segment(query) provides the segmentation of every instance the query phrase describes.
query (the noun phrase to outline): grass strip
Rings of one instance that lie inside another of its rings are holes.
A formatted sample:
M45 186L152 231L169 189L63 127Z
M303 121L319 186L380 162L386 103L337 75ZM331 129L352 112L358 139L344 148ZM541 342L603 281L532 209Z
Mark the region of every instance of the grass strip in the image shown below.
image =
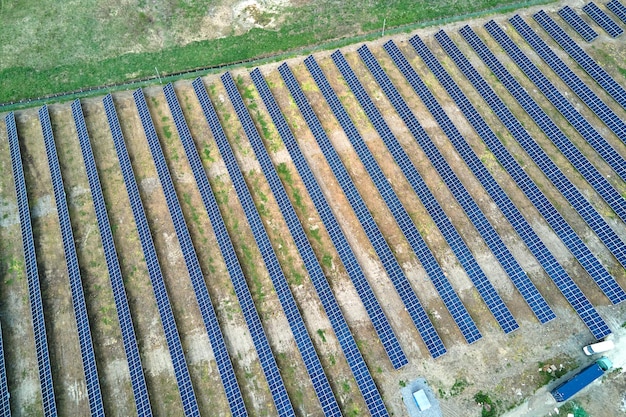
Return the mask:
M385 35L407 32L423 27L439 25L495 13L504 13L524 7L553 2L549 0L514 1L490 0L471 2L441 2L431 7L427 2L418 5L414 0L397 0L390 4L380 1L372 1L373 7L363 7L363 1L322 2L298 8L292 8L288 11L289 21L277 30L270 30L255 28L242 35L190 43L184 46L166 49L156 52L129 54L92 62L79 62L40 70L24 67L12 67L0 71L0 104L0 111L9 111L49 103L101 95L111 92L221 72L234 67L245 66L249 67L282 60L295 55L303 55L319 50L332 49L381 37L383 21L387 24ZM154 71L158 67L159 77ZM321 7L323 15L318 14Z

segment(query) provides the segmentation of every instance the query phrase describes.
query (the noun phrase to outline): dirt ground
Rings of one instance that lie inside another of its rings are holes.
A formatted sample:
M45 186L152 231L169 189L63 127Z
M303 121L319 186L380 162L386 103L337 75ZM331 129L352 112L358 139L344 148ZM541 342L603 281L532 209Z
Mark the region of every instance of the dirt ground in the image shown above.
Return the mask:
M489 397L494 415L541 416L554 411L553 406L528 410L554 384L555 378L590 362L580 348L594 340L590 333L464 162L382 47L388 37L368 44L439 150L558 317L541 326L360 59L354 45L343 49L344 55L427 184L521 327L505 336L356 100L326 51L315 57L385 174L484 337L468 346L368 175L300 57L287 61L360 193L447 348L447 355L432 359L278 71L276 63L260 68L270 87L410 362L398 371L392 367L350 279L246 69L231 72L255 122L372 375L392 416L407 415L399 389L409 381L424 376L437 395L445 417L491 415L474 400L478 392ZM16 113L34 233L57 404L61 415L88 415L87 397L55 203L36 108ZM88 184L69 103L49 106L77 249L106 413L113 416L136 415L124 350ZM154 415L181 415L182 405L148 273L101 99L96 97L82 102L121 267ZM202 415L223 417L231 414L152 158L130 92L120 92L114 99ZM212 228L160 85L143 89L250 416L276 416L271 395ZM313 388L232 183L189 81L176 83L176 91L297 416L322 415ZM367 408L265 178L218 76L203 79L344 415L368 415ZM0 124L0 277L0 308L13 416L43 415L16 203L4 120ZM612 305L489 151L406 40L415 33L392 37L484 164L609 325L619 347L626 341L626 305ZM532 162L432 37L439 27L417 31L510 151L621 286L626 288L626 271ZM443 27L541 146L626 243L626 226L556 149L457 33L461 23ZM526 89L619 192L626 197L626 186L552 107L481 26L488 18L468 22ZM575 399L593 417L626 415L624 349L611 353L616 366L602 381ZM622 156L626 157L626 145L609 131L522 41L503 16L495 19ZM624 86L625 41L602 35L592 43L581 46ZM553 50L624 120L626 113L557 47ZM530 17L539 7L519 12L550 45L555 45ZM545 8L554 18L565 1ZM566 2L578 10L583 2ZM561 416L574 406L566 404Z

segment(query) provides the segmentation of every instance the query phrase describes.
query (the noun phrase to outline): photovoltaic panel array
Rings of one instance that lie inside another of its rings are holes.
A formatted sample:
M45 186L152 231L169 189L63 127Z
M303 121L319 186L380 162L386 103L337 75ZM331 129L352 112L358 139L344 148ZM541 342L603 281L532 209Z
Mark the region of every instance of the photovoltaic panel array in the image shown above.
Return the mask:
M233 368L230 362L221 330L208 291L191 237L185 221L157 134L142 90L138 89L133 94L143 127L166 199L167 206L171 215L184 258L208 336L216 357L220 355L222 364L220 375L222 379L236 381ZM269 349L269 344L262 331L259 339L252 339L256 342L260 340L257 351L264 351ZM174 93L173 89L170 84L169 95L170 99ZM258 314L253 317L258 319ZM227 371L223 375L221 371Z
M439 281L442 275L439 265L407 212L392 188L383 172L361 136L314 58L310 55L305 61L306 65L354 148L367 171L389 208L412 248L424 266L431 279L434 275ZM412 178L414 182L419 181L418 196L474 284L479 293L505 333L515 331L519 326L493 286L489 281L456 229L441 207L427 187L422 178ZM444 292L453 290L447 279L444 275L441 284L434 284L438 290ZM463 319L464 315L457 318Z
M565 31L560 27L542 10L532 16L542 27L578 64L591 77L618 103L626 110L626 90L620 85L602 68L578 45L569 36Z
M605 289L605 284L615 289L614 279L610 274L601 264L575 232L539 189L529 176L516 164L518 173L514 178L520 187L539 211L575 257L601 288ZM510 74L502 64L489 51L485 50L483 59L498 78L507 88L534 120L545 124L548 117L537 104ZM611 251L615 251L614 255L626 262L623 244L617 235L612 233L610 228L603 230L603 219L596 211L591 209L580 213L599 236ZM611 291L615 297L611 298L614 303L623 300L622 296ZM585 205L585 198L581 196L575 196L584 199L576 204L580 206ZM576 152L580 152L569 142L569 146ZM547 135L554 134L554 131L546 131ZM494 32L493 26L487 30Z
M237 164L235 157L201 78L197 78L192 84L194 89L228 172L252 231L257 245L262 256L285 315L290 323L294 320L302 320L301 316L269 239L244 178ZM279 415L284 416L292 416L294 412L274 358L271 353L268 345L267 350L257 351ZM260 335L251 335L255 337L265 337Z
M4 350L2 332L1 325L0 327L0 417L10 417L11 414L10 409L10 402L9 400L10 396L7 383L5 362L4 355Z
M476 46L483 53L485 62L492 65L497 70L496 74L508 90L546 135L562 153L621 219L626 219L626 206L624 200L617 190L608 182L559 128L523 88L497 60L489 50L481 47L481 43L477 41ZM470 36L470 28L462 30Z
M435 358L444 354L446 350L430 319L418 299L409 282L375 222L341 160L334 151L319 120L308 102L297 81L287 65L283 63L279 68L280 73L309 127L323 151L325 151L325 157L369 240L380 259L384 268L403 302L431 355Z
M496 231L459 180L450 172L441 170L447 185L459 203L516 286L542 324L556 317L542 296L508 249L504 244ZM352 71L339 53L335 52L332 57L338 65L344 77L359 100L384 141L388 143L388 147L403 170L405 170L411 174L411 178L419 175L406 154L378 111ZM429 58L434 59L431 53L428 57L422 49L417 51L430 66ZM398 54L398 62L404 67L409 63ZM411 78L415 75L410 67L405 67L407 74ZM433 156L439 163L442 159L433 152ZM438 111L438 103L433 103L433 110ZM445 215L444 211L439 207L440 215ZM428 95L421 86L419 90ZM412 44L417 48L421 45ZM398 51L393 55L397 55Z
M348 242L321 189L299 147L294 136L289 127L259 69L255 69L251 73L252 79L271 117L312 200L346 270L352 281L365 307L381 342L394 368L398 369L407 364L408 360L401 347L393 330L390 325L363 272ZM354 356L354 362L359 360L355 350L345 354L350 364L350 355Z
M580 289L548 250L528 223L502 190L498 186L499 192L490 194L503 213L556 285L596 338L600 339L611 333L609 328ZM482 58L490 55L491 53L469 26L465 26L460 32L465 39ZM475 72L473 68L452 42L448 42L444 47L464 74L469 77L470 71ZM486 189L496 186L495 182L492 177L493 184L482 183ZM451 53L453 45L456 53ZM478 160L474 153L477 165Z
M92 416L104 416L104 411L92 341L81 278L74 238L71 226L69 212L54 139L47 106L45 104L38 112L43 135L60 225L64 251L68 270L72 300L76 322L90 409Z
M623 33L623 29L592 1L583 7L583 11L584 11L601 27L613 38L617 37Z
M510 22L535 50L582 100L622 141L626 143L626 123L618 116L572 71L562 63L559 59L519 16L515 16ZM622 220L626 221L625 203L619 193L587 162L582 172L598 180L594 182L589 181ZM577 151L573 150L575 158L580 156Z
M441 213L430 207L430 198L422 198L421 194L429 191L424 184L416 169L389 128L382 115L376 107L343 56L340 51L336 51L331 55L335 63L357 99L389 150L429 212L435 215L445 215L442 209L438 209ZM467 211L467 203L473 201L469 195L464 196L453 191L456 197L493 252L526 300L542 324L554 318L554 314L532 282L500 239L499 235L488 222L481 210Z
M408 360L401 348L397 338L382 309L357 260L326 199L294 136L289 127L261 73L257 67L250 75L275 125L308 192L341 259L373 324L377 334L394 368L398 369L407 364Z
M10 112L5 118L14 180L15 184L25 262L25 270L28 284L29 300L32 316L34 336L44 416L56 416L57 412L54 393L46 331L37 263L25 180L14 113Z
M559 16L569 24L585 41L590 42L594 40L598 35L585 20L584 20L572 9L567 5L558 11Z
M427 272L459 327L468 341L474 338L476 329L466 323L467 314L461 302L423 239L371 153L319 67L311 55L305 62L309 70L348 137L371 178L410 245ZM507 333L517 328L517 324L504 304L482 272L458 234L445 215L447 223L441 222L441 218L433 217L435 222L475 284L479 292L502 327Z
M610 0L606 5L607 8L614 14L624 23L626 23L626 7L621 3L617 0Z
M550 179L554 179L555 186L566 195L571 197L575 205L586 207L587 202L576 188L566 179L558 168L529 136L524 128L484 81L463 62L454 46L444 33L440 32L436 36L439 41L454 59L459 62L459 67L467 74L467 78L472 82L506 127ZM461 109L501 164L535 205L540 205L545 210L550 207L545 197L534 184L531 179L499 140L493 132L445 72L441 68L436 74L440 79L447 78L442 83L453 97ZM626 294L613 277L607 274L598 276L597 284L613 303L618 303L626 299ZM555 213L555 209L550 209L549 213ZM588 207L597 217L597 213Z
M626 123L607 105L568 67L563 62L548 46L530 27L518 14L509 20L514 27L533 49L572 90L611 130L622 142L626 143Z
M209 216L223 258L233 284L236 295L249 330L256 348L260 350L259 356L264 355L271 355L269 345L242 270L219 209L216 199L209 182L193 139L172 85L168 84L164 88L165 96L196 181L205 207ZM222 346L220 350L213 348L222 377L222 381L230 406L233 415L246 415L245 405L226 349Z
M224 260L232 281L250 333L256 335L265 335L262 329L260 320L244 277L243 272L237 258L215 198L198 154L192 137L172 85L168 84L164 88L165 95L182 143L191 166L204 204L208 214ZM215 344L211 341L212 346L222 381L233 416L243 416L247 415L243 398L235 377L234 370L223 341ZM267 351L270 347L265 343L259 343L261 349Z
M184 411L186 416L199 416L199 410L193 389L180 338L169 299L166 290L161 270L143 206L126 146L112 98L109 93L103 100L107 117L130 202L149 274L172 362L176 379L181 397Z
M428 144L419 139L427 139L431 146L433 146L426 134L417 120L412 114L408 106L391 82L387 75L369 50L365 44L358 49L359 55L382 89L392 104L411 132L423 148L427 148ZM439 292L450 312L454 311L458 315L457 324L461 321L473 324L473 321L458 297L455 299L448 298L450 294ZM477 328L472 330L474 341L481 337ZM430 155L431 151L424 149L426 154ZM465 340L471 340L467 335ZM435 279L431 278L437 286ZM437 168L436 161L433 165Z
M575 186L567 179L556 165L530 136L522 125L501 100L478 74L466 66L455 47L444 32L440 32L435 36L439 42L454 59L459 62L459 66L492 109L522 147L572 205L586 219L593 219L592 224L604 224L607 229L600 232L606 233L611 230L602 217L598 214ZM447 74L440 67L435 74L446 88L486 143L502 165L518 184L529 184L533 181L526 173L491 130ZM620 302L626 298L626 294L610 275L607 280L602 280L598 283L610 300L614 303ZM539 194L539 190L535 189L533 194ZM529 185L525 185L529 188L536 188Z
M426 185L420 176L420 183L418 195L439 229L448 242L479 293L506 334L519 328L519 326L491 283L478 264L467 246L444 211ZM383 46L395 64L410 82L415 81L412 76L417 76L408 62L393 42L389 41ZM446 178L446 185L451 182L456 192L469 198L469 193L460 191L463 187L452 171L441 169L440 175ZM416 85L421 97L430 100L435 98L424 93L425 85ZM433 102L429 101L429 108L437 112L437 106L433 106ZM417 184L418 175L411 182ZM462 205L464 211L467 206ZM471 209L478 209L477 205ZM437 161L432 165L438 165ZM422 81L417 77L418 82Z
M383 401L354 340L321 267L310 244L294 209L266 150L252 119L249 114L230 74L226 72L221 78L253 149L288 227L313 284L344 352L350 353L354 352L356 357L349 364L361 392L366 401L369 412L373 415L388 415ZM333 395L332 390L310 340L307 336L303 344L296 338L306 366L323 409L325 416L335 415L340 416L341 412ZM306 330L303 326L302 330L306 336ZM300 335L301 340L305 338Z
M520 68L548 99L563 116L603 159L622 179L626 181L626 161L595 129L574 107L508 36L492 19L484 26L487 30Z
M118 316L120 324L123 342L126 355L137 412L139 416L152 416L148 394L130 311L124 287L122 275L114 243L100 182L80 101L76 99L71 106L73 116L76 127L91 192L94 204L96 216L101 237Z

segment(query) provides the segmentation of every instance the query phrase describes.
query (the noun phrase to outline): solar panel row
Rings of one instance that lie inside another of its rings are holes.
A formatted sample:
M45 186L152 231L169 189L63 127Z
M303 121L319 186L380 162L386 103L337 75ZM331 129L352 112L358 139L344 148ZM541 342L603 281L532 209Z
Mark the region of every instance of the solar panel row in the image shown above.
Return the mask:
M542 27L578 64L582 68L618 103L626 110L626 90L620 85L602 68L578 45L545 13L546 12L542 10L532 16Z
M502 265L526 300L542 324L556 317L534 285L500 239L498 235L488 222L484 215L479 209L475 211L468 211L468 202L474 203L468 193L464 195L456 191L463 184L452 182L449 186L456 198L464 208L479 231ZM346 81L367 115L396 161L413 187L417 188L416 178L419 174L400 144L391 131L382 116L339 50L331 55L343 77Z
M623 29L621 27L593 2L590 2L583 7L583 11L584 11L601 27L613 38L617 37L623 33Z
M405 355L389 322L363 272L340 226L320 188L293 135L270 90L259 70L255 69L251 73L252 79L271 117L312 200L345 268L355 287L366 309L381 342L394 368L398 369L407 364L408 360ZM349 364L351 359L346 354ZM355 361L359 358L355 357Z
M542 324L556 317L556 316L523 269L517 262L509 250L502 241L498 233L489 222L484 214L458 179L454 180L452 173L447 173L446 177L451 179L450 186L455 196L507 273L511 278L513 282ZM404 72L406 77L412 81L420 92L428 101L429 105L438 117L439 121L445 125L450 125L449 129L452 136L453 143L465 152L469 150L463 139L451 123L439 104L425 86L418 80L417 75L411 67L407 66ZM439 62L418 36L416 36L408 40L423 60L444 86L452 80L444 78L446 74Z
M568 85L594 112L622 141L626 142L626 123L618 116L575 74L567 67L560 60L534 32L532 32L527 24L517 16L510 20L515 27L539 54ZM607 183L597 172L592 172L593 176L601 180L602 184L599 189L605 191L599 194L603 197L608 194L607 199L610 205L615 207L616 212L625 222L624 202L616 191L611 188L606 189Z
M11 413L10 408L10 400L9 402L10 395L7 383L5 362L4 355L4 348L3 344L2 329L0 325L0 417L10 417Z
M59 220L70 285L71 293L77 328L89 403L92 416L104 416L104 411L92 341L82 284L74 238L71 226L69 212L54 139L47 106L45 104L38 112L43 134Z
M593 209L584 197L569 181L558 168L528 134L522 125L488 86L472 73L468 76L475 85L481 94L513 136L557 187L570 201L575 208L581 207L581 214L590 216L595 224L605 222ZM545 197L535 185L533 181L486 124L482 118L476 113L469 102L457 95L456 100L462 102L464 112L474 119L470 120L501 164L536 206L545 208L541 212L545 210L561 230L565 221L558 218ZM599 286L613 303L618 303L626 299L626 294L610 274L599 274L597 282ZM572 242L571 236L574 232L561 231L565 240ZM446 42L441 34L441 43ZM583 242L573 242L574 246Z
M621 3L617 0L610 0L606 5L607 8L614 14L624 23L626 23L626 7Z
M186 121L172 85L168 83L163 90L180 138L193 171L203 202L208 213L224 260L235 289L236 296L240 303L250 333L264 335L258 314L253 302L242 271L216 202L215 198L195 146ZM223 340L210 340L232 415L234 416L243 416L247 415L241 391L236 379L231 361ZM268 346L261 342L261 350L267 350Z
M585 20L584 20L572 9L567 5L558 11L559 16L565 20L585 41L590 42L594 40L598 35Z
M522 37L529 43L534 50L552 69L577 95L615 134L619 139L626 143L626 123L607 105L568 67L563 62L548 46L530 27L518 14L509 20Z
M114 243L100 182L80 102L77 98L71 106L73 116L76 127L91 192L107 265L117 312L120 324L123 342L126 355L137 412L139 416L148 416L152 415L146 384L143 373L137 342L123 282L121 271Z
M340 159L333 149L319 120L313 111L294 76L287 65L283 63L279 68L280 73L297 104L300 111L314 135L318 143L325 153L326 159L373 247L380 259L386 272L403 302L431 355L435 358L447 352L430 319L426 313L379 229Z
M245 278L228 233L199 155L196 149L195 144L172 85L168 84L164 88L165 96L186 154L189 161L204 204L208 214L224 260L233 284L235 292L254 343L261 353L267 355L271 354L267 339ZM232 414L246 415L245 405L230 362L227 352L223 346L220 350L214 348L216 358L219 360L218 365L227 372L220 371Z
M227 372L219 375L224 379L235 380L234 371L230 362L221 330L206 285L194 246L184 218L159 140L142 91L138 89L133 94L143 127L166 199L167 204L175 229L200 310L215 356L220 358L222 369ZM258 351L269 350L269 344L264 332L259 332L259 338L253 340ZM170 101L174 92L170 84L168 91ZM258 315L254 314L251 318L258 320Z
M547 136L563 154L620 218L626 219L626 206L622 197L613 187L597 170L582 153L556 125L545 113L530 96L509 73L502 70L502 80L505 85L510 84L509 90L520 103ZM494 65L498 65L497 61L494 61Z
M519 326L493 286L475 260L462 238L432 194L416 171L414 181L419 177L421 190L419 195L429 213L448 242L481 296L504 331L508 333L516 330ZM416 75L405 58L397 47L390 40L384 47L396 65L407 78L413 81L412 75ZM466 197L465 201L472 201L466 190L456 193ZM455 191L464 190L462 186L456 187ZM479 210L475 205L468 210ZM422 86L417 86L419 91L423 93ZM396 99L396 105L401 106L400 102ZM465 204L461 206L465 209L469 206ZM452 173L447 171L444 176ZM446 178L453 179L453 175Z
M130 202L149 274L172 362L176 379L186 416L199 416L199 412L189 373L185 359L180 338L169 299L166 290L161 270L143 206L140 197L138 188L113 101L112 97L109 93L103 100L107 117Z
M512 59L575 129L593 148L603 159L621 178L626 180L626 161L595 129L574 107L563 95L533 63L492 19L484 26L487 30L497 41Z
M203 110L204 114L225 164L236 192L253 233L257 245L264 261L286 317L290 321L301 317L284 275L258 212L244 178L238 166L233 152L216 113L201 79L197 78L193 83L194 90ZM288 397L284 384L273 356L268 346L265 350L257 351L279 415L286 416L294 414L293 408ZM259 338L265 337L259 333L251 336Z
M519 180L518 184L524 191L572 253L595 281L602 287L609 283L612 288L614 280L609 273L600 263L574 231L572 227L566 222L525 172L519 166ZM513 78L503 65L493 57L486 55L486 63L512 94L535 121L549 118L537 104ZM573 197L583 199L577 202L574 198L570 203L580 206L586 206L587 210L580 212L591 228L596 232L611 251L615 251L614 255L622 261L626 262L623 244L619 238L605 223L604 219L592 208L581 194ZM623 298L620 294L613 302L619 302ZM572 187L573 185L567 183L564 187ZM570 144L570 149L575 147Z
M358 362L353 360L352 364L357 366L352 370L360 390L367 403L368 408L372 414L387 415L382 399L353 338L343 315L334 296L331 288L316 257L293 207L259 135L230 74L226 73L221 77L226 89L262 169L288 227L313 284L344 352L356 354ZM321 365L308 336L299 346L310 376L321 403L326 416L341 414ZM306 329L302 330L301 334L306 335Z
M29 300L32 316L35 344L43 407L44 416L56 416L57 412L51 371L46 331L36 257L26 186L14 113L10 112L5 118L14 180L15 184L25 262L25 268L28 284Z
M584 196L569 180L527 132L526 130L490 87L472 73L467 78L474 77L471 81L475 82L477 89L521 146L569 202L581 215L586 221L597 229L597 233L602 234L614 239L616 252L623 252L623 246L620 242L618 237L612 230L606 222L593 208ZM490 147L497 156L503 166L515 173L514 179L528 183L532 181L515 159L498 140L494 140ZM602 284L606 285L604 289L612 302L617 303L623 300L626 295L612 278ZM440 43L446 43L446 47L452 48L444 33L440 32L437 36Z
M490 194L496 203L536 258L583 321L588 327L594 336L599 339L611 333L609 328L586 298L580 289L548 250L525 219L502 190L498 187L499 192ZM482 79L464 56L460 52L451 41L446 44L441 44L464 74L476 85L475 79ZM469 26L465 26L460 31L462 35L483 60L495 58ZM482 183L484 187L489 191L487 186L492 187L496 185L492 178L493 184ZM478 158L474 155L476 165L478 165Z
M475 341L482 337L478 329L458 296L445 276L442 270L431 263L427 263L422 265L424 266L444 303L456 322L468 343ZM367 47L363 45L358 50L359 55L390 100L411 131L416 133L420 128L418 120L409 118L410 110L376 60Z

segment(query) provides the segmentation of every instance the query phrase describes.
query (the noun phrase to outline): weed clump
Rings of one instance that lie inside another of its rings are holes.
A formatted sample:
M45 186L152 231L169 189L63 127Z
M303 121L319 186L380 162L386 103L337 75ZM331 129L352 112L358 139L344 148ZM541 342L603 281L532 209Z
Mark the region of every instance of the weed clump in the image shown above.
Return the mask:
M478 404L482 406L482 410L481 417L497 417L497 406L489 396L489 395L481 390L476 394L474 396L474 401Z

